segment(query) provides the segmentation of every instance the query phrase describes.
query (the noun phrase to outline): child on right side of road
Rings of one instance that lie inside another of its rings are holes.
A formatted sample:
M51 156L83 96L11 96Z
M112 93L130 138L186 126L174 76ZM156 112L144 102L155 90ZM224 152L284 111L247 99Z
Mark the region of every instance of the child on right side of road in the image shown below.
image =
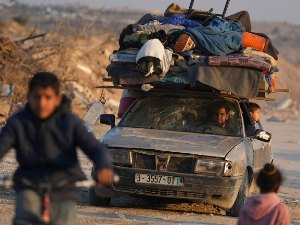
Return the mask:
M256 182L260 189L261 194L256 195L248 197L246 202L240 213L238 221L238 225L286 225L290 224L290 220L288 211L284 203L282 203L277 195L279 189L282 182L282 176L279 170L272 164L266 164L259 174Z

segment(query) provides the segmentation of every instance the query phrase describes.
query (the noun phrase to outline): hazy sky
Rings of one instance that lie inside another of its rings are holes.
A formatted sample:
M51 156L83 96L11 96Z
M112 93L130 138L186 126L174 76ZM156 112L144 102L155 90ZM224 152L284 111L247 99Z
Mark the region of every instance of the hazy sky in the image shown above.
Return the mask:
M226 16L242 10L247 10L250 14L251 19L257 21L265 21L288 22L293 23L300 24L300 0L231 0ZM19 0L19 2L36 3L40 4L45 3L55 4L70 3L74 3L78 2L95 6L105 6L111 8L118 8L128 6L126 7L137 9L154 10L158 10L162 12L166 9L168 5L174 2L178 4L183 7L188 8L191 0L173 0L169 1L165 0ZM208 10L213 7L215 13L222 13L226 0L195 0L194 8L204 10Z

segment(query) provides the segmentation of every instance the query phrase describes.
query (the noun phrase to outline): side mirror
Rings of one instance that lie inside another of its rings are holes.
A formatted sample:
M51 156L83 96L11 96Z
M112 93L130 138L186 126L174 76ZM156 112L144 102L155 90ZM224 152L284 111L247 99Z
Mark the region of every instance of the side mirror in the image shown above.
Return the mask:
M115 126L115 115L111 114L104 114L100 115L100 123L102 124L111 125L111 128L114 128Z
M257 129L254 136L255 139L265 142L270 142L272 136L271 133L269 133L263 130L259 129Z

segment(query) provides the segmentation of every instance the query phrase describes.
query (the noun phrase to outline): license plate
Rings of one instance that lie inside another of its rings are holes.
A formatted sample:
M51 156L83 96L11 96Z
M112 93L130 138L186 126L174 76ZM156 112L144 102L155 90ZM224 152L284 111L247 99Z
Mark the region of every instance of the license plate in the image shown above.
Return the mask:
M167 176L159 175L141 174L135 174L135 183L152 184L158 184L174 186L184 186L183 182L183 178L181 177Z

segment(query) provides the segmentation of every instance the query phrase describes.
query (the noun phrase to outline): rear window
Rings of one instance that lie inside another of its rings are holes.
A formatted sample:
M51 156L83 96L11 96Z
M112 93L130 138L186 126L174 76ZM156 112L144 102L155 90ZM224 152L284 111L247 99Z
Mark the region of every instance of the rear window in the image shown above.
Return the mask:
M145 96L136 101L135 105L125 114L118 126L123 127L144 128L149 129L166 130L182 132L202 133L219 135L240 136L242 131L240 112L237 101L223 98L190 97L168 96Z

